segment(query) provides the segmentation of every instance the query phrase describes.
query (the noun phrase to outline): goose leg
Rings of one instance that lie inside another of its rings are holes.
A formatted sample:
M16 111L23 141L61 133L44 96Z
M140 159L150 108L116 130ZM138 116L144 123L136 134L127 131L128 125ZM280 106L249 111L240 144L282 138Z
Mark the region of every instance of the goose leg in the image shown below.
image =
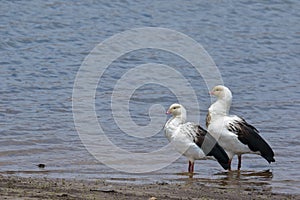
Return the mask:
M189 165L188 170L189 173L193 173L194 171L194 162L189 161Z
M231 171L231 163L232 159L229 159L228 164L229 164L228 171Z
M238 155L238 169L239 171L241 167L241 163L242 155Z

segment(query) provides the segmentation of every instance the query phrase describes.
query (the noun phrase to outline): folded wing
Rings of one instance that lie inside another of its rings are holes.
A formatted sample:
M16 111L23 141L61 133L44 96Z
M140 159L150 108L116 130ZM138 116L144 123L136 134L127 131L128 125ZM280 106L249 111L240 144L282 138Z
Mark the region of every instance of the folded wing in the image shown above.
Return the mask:
M239 141L248 146L251 151L255 152L259 152L263 158L265 158L269 163L271 162L275 162L274 155L274 153L272 149L266 141L260 136L258 131L256 128L249 124L242 118L235 116L233 121L232 119L232 121L228 123L227 128L230 132L235 133L238 137Z
M229 158L227 154L224 150L212 136L204 129L199 125L191 123L187 123L182 127L187 135L189 137L193 140L198 147L202 149L206 156L213 156L226 171L229 167Z

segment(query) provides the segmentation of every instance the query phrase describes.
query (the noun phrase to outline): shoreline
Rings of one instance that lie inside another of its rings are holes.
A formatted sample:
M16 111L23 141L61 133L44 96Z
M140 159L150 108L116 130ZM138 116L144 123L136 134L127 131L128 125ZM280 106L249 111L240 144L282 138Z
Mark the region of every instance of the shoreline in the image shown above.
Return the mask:
M191 180L184 183L164 183L142 184L126 183L110 182L104 179L94 180L64 179L38 178L25 178L13 175L0 175L0 196L4 199L24 199L28 200L45 199L83 199L87 200L92 199L106 199L110 200L115 199L149 199L153 200L158 199L201 199L205 200L212 199L270 199L300 199L300 194L287 194L275 193L271 190L257 190L247 189L234 185L233 186L226 185L219 187L210 186L208 182L203 182Z

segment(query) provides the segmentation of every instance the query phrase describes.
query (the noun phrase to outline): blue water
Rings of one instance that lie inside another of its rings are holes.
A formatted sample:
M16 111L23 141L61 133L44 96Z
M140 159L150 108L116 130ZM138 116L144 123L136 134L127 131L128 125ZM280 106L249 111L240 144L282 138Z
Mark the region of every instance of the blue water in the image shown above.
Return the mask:
M139 182L182 181L182 177L176 173L185 172L188 164L185 158L181 158L161 170L143 174L127 174L110 168L95 159L84 147L75 128L72 110L72 92L76 75L84 59L96 45L114 35L133 28L148 27L164 27L188 35L203 46L216 63L225 85L231 88L234 95L232 113L242 116L258 128L263 136L274 149L276 162L270 166L260 156L244 156L242 176L233 176L223 173L220 167L212 161L197 161L195 179L211 184L218 185L218 180L228 179L251 185L257 189L265 187L273 191L287 193L299 193L300 179L299 167L300 147L300 87L299 55L300 51L300 2L296 0L286 1L241 2L225 1L155 1L148 2L140 1L71 1L1 1L0 13L0 167L1 174L11 173L26 176L38 176L91 179L104 178L112 181L133 180ZM168 143L162 131L152 137L141 140L122 133L112 117L110 105L112 91L116 83L127 70L144 63L162 63L175 68L183 74L195 89L200 107L200 124L204 126L204 117L211 102L205 82L196 75L193 67L182 58L164 51L152 49L144 49L121 56L110 66L100 81L96 94L96 113L109 138L117 145L132 152L139 151L149 152ZM166 108L177 99L167 88L152 84L139 87L133 94L130 100L130 113L134 122L142 127L149 123L148 111L152 104L159 104ZM189 120L197 119L193 111L189 109ZM36 165L40 163L46 163L46 169L39 169Z

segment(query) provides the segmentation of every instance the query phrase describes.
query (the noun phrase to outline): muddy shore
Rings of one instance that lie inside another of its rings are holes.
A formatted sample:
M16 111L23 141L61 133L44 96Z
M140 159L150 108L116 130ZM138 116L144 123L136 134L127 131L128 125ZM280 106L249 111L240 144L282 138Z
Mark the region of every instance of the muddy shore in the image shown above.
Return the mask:
M107 180L101 180L89 181L85 180L36 178L26 178L9 175L0 175L0 193L1 199L12 199L14 200L23 199L29 200L38 199L104 199L112 200L113 199L149 199L153 200L158 199L223 199L279 199L300 199L300 195L290 194L277 194L269 190L250 190L245 187L231 187L227 186L221 187L211 187L209 184L196 181L188 181L184 183L165 183L165 182L149 184L117 183L108 182Z

